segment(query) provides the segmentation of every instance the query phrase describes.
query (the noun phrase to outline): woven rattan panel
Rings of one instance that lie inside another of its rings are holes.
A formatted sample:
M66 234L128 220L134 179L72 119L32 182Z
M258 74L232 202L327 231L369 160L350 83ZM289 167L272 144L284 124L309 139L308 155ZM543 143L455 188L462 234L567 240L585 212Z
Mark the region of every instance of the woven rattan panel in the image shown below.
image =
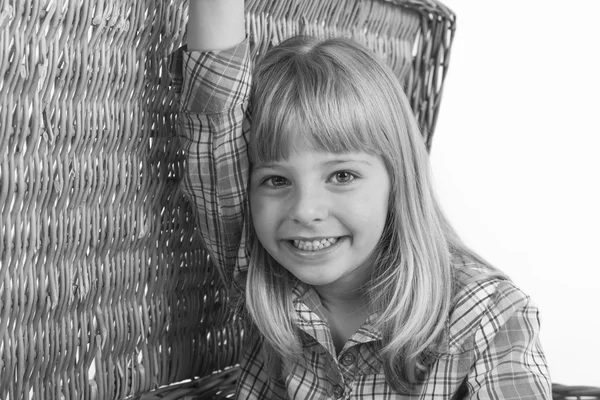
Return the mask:
M0 0L0 399L123 399L183 380L206 375L236 363L240 353L240 324L226 312L227 297L195 231L192 209L177 189L185 161L176 136L178 89L167 71L167 56L182 44L188 4L182 1L84 0L76 1ZM429 142L433 131L454 25L454 15L434 1L282 1L247 1L247 22L257 58L271 44L296 33L351 36L375 49L391 64L402 79Z

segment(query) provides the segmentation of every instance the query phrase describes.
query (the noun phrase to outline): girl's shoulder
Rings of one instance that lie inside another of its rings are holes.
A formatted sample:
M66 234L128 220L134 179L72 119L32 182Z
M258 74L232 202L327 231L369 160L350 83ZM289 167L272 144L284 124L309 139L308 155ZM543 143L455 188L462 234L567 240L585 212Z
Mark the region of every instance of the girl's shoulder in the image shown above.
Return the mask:
M530 302L529 297L504 274L475 256L463 255L453 255L454 285L452 306L447 325L447 334L445 343L451 353L467 351L489 340L510 319L518 313L519 319L523 318L520 310L527 309L534 311L530 315L537 315L537 310Z

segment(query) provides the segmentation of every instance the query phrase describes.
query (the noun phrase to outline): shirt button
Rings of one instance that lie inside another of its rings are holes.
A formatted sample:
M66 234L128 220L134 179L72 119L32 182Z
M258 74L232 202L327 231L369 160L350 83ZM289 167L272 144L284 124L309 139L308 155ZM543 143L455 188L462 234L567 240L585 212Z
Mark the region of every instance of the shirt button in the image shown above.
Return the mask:
M354 354L347 352L342 356L342 360L341 361L343 365L347 367L355 363L355 358Z
M335 398L339 399L340 398L344 395L344 391L342 387L338 385L336 385L335 387L334 385L333 391Z

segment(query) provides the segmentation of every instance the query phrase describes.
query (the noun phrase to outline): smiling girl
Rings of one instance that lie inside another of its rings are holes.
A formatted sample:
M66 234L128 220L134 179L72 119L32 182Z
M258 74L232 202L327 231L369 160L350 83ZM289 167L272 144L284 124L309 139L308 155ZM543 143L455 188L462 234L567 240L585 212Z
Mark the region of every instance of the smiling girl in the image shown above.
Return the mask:
M348 39L293 38L271 49L255 67L251 65L244 29L243 0L191 0L187 51L184 55L180 132L188 160L183 188L197 208L197 220L205 245L227 283L242 294L241 307L248 316L247 343L236 397L243 399L399 398L410 399L486 398L497 399L550 398L550 382L539 340L538 310L508 278L484 262L461 242L443 215L433 193L426 149L402 88L393 73L368 50Z

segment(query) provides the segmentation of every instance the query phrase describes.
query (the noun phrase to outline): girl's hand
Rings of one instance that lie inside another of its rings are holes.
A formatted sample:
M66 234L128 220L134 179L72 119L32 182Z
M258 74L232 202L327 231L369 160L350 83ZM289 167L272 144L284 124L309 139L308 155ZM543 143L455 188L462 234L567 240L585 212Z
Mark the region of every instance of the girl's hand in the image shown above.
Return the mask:
M188 51L195 51L222 50L233 46L244 40L245 36L244 9L244 0L190 0L189 4L188 35Z

